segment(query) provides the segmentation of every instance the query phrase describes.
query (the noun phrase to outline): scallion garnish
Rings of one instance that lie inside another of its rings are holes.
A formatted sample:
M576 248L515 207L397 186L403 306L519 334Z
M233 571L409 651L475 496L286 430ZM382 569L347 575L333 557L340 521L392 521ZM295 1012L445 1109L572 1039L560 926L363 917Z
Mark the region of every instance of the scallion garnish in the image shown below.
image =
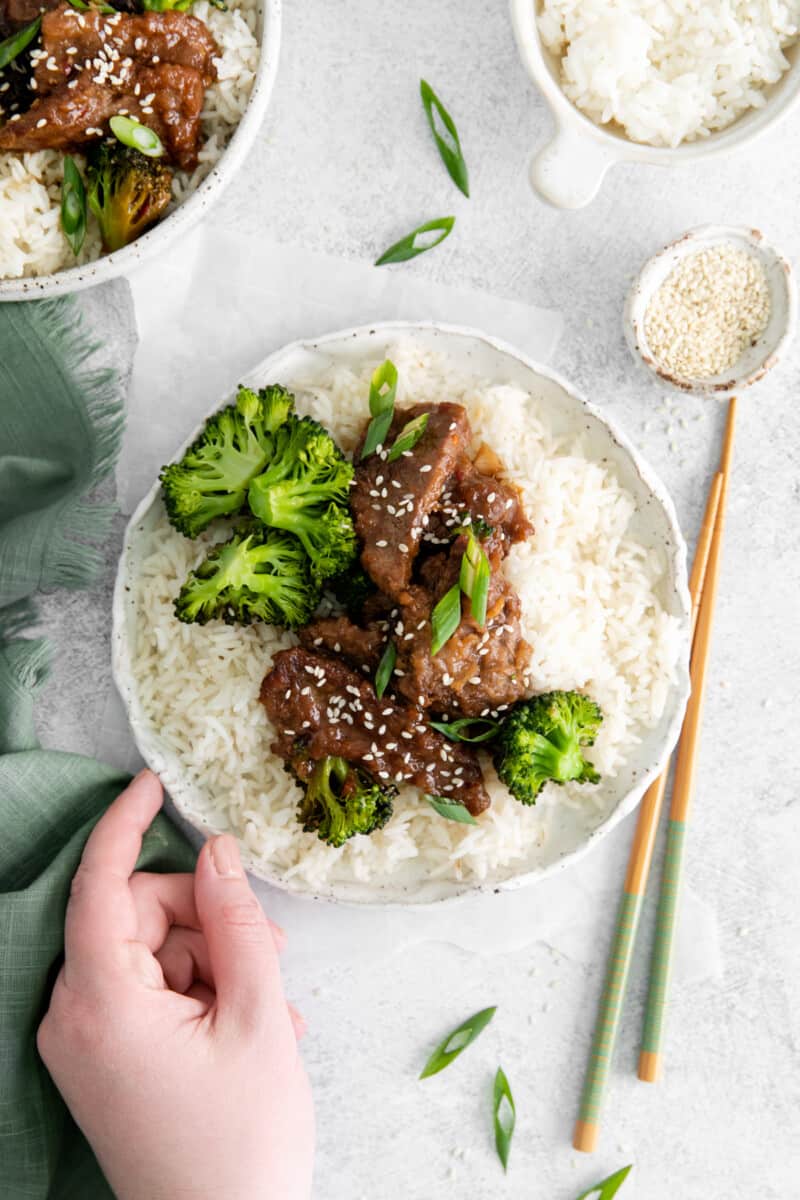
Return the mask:
M605 1179L591 1187L580 1195L576 1200L612 1200L632 1169L633 1164L629 1164Z
M38 34L41 24L41 15L29 24L11 35L0 43L0 70L6 67Z
M473 717L464 717L451 722L444 722L428 721L429 726L439 732L452 741L473 744L479 744L490 740L500 731L500 722L489 718Z
M72 157L66 154L63 165L63 179L61 193L61 226L74 255L78 256L85 238L87 222L87 203L84 182Z
M515 1104L508 1080L502 1068L498 1067L494 1082L493 1095L493 1115L494 1121L495 1143L498 1155L505 1170L507 1169L512 1137L514 1132L516 1117Z
M440 797L426 795L426 799L434 810L441 816L446 819L465 824L477 825L478 823L463 804L456 801L446 800Z
M442 242L450 233L455 223L455 216L449 216L432 220L420 226L391 246L376 261L376 266L407 261L433 248ZM425 239L424 235L439 231L439 236L432 239ZM423 239L418 245L417 239Z
M462 558L460 577L460 588L470 600L472 616L480 627L485 626L489 588L491 577L491 568L485 552L472 531L468 530L467 546Z
M432 639L431 648L431 654L436 655L458 628L461 620L461 588L457 582L447 591L437 603L431 614Z
M420 1075L421 1080L436 1074L445 1068L473 1042L491 1021L496 1011L496 1006L478 1012L446 1036L433 1052Z
M407 423L398 436L388 453L387 461L392 462L396 460L403 454L411 451L423 435L427 426L430 414L424 413Z
M85 3L84 0L68 0L69 4L74 8L82 12L86 12L95 11L103 15L115 13L117 10L112 6L99 1L91 3Z
M375 681L375 689L378 699L382 697L393 673L397 655L395 643L390 640L386 645L376 672Z
M428 83L423 78L420 82L420 93L430 127L443 162L452 180L465 196L469 197L468 172L461 148L458 133L454 122L442 103ZM437 128L437 115L444 129Z
M129 147L137 150L149 157L160 157L164 155L164 147L157 133L148 127L126 116L116 114L110 118L109 124L112 132L121 143Z
M362 461L382 445L393 419L398 376L397 369L390 360L386 360L374 370L370 383L369 406L372 419L368 427L360 457Z

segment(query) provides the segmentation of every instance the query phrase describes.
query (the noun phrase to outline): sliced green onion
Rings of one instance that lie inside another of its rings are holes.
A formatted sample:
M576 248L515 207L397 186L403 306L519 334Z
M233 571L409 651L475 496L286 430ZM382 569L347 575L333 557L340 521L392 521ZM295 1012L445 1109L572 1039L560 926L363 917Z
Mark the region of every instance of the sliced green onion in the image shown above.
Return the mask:
M103 15L115 13L117 10L112 6L104 3L99 0L95 3L85 3L84 0L68 0L69 4L77 10L84 12L95 11Z
M470 600L472 616L481 628L485 625L488 599L488 594L491 578L491 568L485 552L471 530L468 530L467 546L462 557L460 576L460 588Z
M629 1164L581 1194L576 1200L612 1200L632 1169L633 1164Z
M406 424L398 436L390 450L387 457L387 462L393 462L403 454L411 451L424 434L430 417L430 413L424 413Z
M451 741L472 744L479 744L488 741L494 737L500 729L500 722L489 718L473 717L464 717L452 722L444 722L428 721L429 726L435 730L441 733ZM473 734L464 730L477 729Z
M455 216L449 216L432 220L420 226L391 246L376 261L376 266L407 261L433 248L442 242L450 233L455 223ZM419 246L416 241L426 234L438 231L441 235L433 239L425 239Z
M456 1058L475 1040L491 1021L496 1011L496 1006L477 1012L461 1025L446 1036L433 1052L420 1075L421 1080L436 1074L447 1067Z
M389 641L385 648L376 672L375 681L375 689L378 699L382 697L390 680L394 670L397 654L396 647L393 641Z
M368 427L360 457L362 461L382 445L393 419L398 376L396 367L389 359L374 370L370 383L369 406L372 419Z
M420 82L420 93L430 127L443 162L452 180L465 196L469 197L468 172L461 148L458 133L454 122L442 103L428 83L423 78ZM437 129L437 115L445 130Z
M0 44L0 71L18 56L38 34L41 24L41 15L33 21L4 40Z
M461 620L461 591L460 586L457 582L443 595L434 608L431 614L432 640L431 647L431 654L436 655L458 628Z
M158 135L152 129L129 117L118 114L111 117L109 123L111 130L119 141L123 144L139 151L149 157L160 157L164 155L164 147Z
M427 795L425 797L433 809L443 818L465 824L477 825L478 823L463 804L456 801L451 801L438 797Z
M516 1115L515 1104L508 1080L502 1068L498 1067L494 1082L493 1095L493 1111L496 1151L506 1172L512 1139L515 1127Z
M78 255L85 239L87 223L87 203L84 182L72 157L66 154L63 165L63 180L61 192L61 226L74 255Z

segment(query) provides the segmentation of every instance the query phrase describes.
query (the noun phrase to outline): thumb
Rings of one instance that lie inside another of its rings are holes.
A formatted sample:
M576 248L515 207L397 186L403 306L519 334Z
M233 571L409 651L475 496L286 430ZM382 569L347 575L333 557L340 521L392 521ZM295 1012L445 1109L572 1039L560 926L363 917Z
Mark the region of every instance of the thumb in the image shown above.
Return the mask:
M285 1012L277 950L268 920L250 887L240 861L237 843L232 836L224 835L208 840L200 853L195 874L195 901L199 919L208 949L217 1000L217 1016L223 1020L229 1017L240 1026L259 1027L276 1011Z

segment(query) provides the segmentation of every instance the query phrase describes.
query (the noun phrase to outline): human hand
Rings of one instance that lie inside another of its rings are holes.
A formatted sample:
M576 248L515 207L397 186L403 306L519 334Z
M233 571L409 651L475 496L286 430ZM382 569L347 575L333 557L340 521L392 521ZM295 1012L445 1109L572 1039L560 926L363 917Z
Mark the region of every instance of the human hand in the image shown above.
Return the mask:
M290 1011L283 994L276 946L284 936L267 921L242 869L235 839L223 835L205 844L193 875L133 873L144 834L162 804L161 787L152 772L139 775L101 818L88 841L73 883L66 917L65 960L37 1037L38 1051L120 1200L305 1200L310 1194L314 1131L311 1093L296 1045L301 1020Z

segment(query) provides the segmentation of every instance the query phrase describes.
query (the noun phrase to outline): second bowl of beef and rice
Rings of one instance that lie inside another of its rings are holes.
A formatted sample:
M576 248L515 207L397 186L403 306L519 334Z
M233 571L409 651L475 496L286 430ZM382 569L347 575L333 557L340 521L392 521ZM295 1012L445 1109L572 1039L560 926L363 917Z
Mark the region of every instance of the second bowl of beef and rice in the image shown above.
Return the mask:
M239 168L263 120L276 74L280 36L280 0L174 0L118 0L85 4L81 0L0 0L0 299L13 300L77 290L112 277L162 249L175 236L195 222Z

